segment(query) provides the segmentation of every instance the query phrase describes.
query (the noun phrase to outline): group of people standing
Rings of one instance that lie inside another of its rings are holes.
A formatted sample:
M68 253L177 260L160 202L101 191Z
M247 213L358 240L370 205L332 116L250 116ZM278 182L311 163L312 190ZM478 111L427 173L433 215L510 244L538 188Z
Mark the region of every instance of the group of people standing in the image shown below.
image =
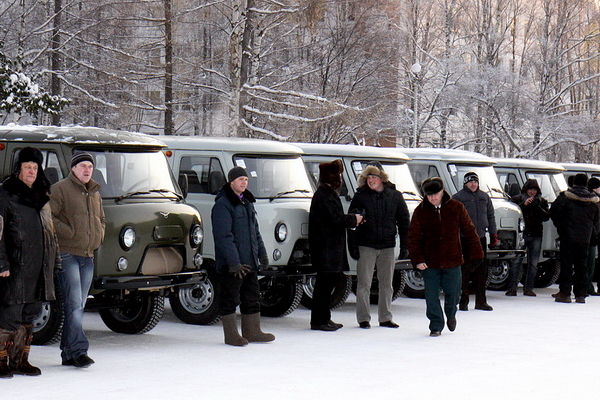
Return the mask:
M35 376L41 374L41 370L29 363L30 348L33 338L33 322L40 313L43 301L57 300L54 275L58 276L65 316L61 345L62 364L83 368L95 363L87 354L90 345L82 328L82 322L85 303L93 275L93 253L100 245L104 236L105 219L99 192L99 185L91 179L94 161L90 153L76 152L72 157L70 175L51 186L43 170L43 153L36 148L26 147L21 149L16 157L12 174L3 181L0 190L0 378L10 378L15 374Z

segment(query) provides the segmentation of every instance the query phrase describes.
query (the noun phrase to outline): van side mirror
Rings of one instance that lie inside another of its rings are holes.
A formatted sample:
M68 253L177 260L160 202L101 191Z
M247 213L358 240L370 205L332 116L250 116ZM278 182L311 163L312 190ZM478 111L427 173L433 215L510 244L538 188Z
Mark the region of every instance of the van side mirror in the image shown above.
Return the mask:
M188 175L184 173L180 173L179 176L178 183L181 189L183 197L187 198L189 192L189 188Z

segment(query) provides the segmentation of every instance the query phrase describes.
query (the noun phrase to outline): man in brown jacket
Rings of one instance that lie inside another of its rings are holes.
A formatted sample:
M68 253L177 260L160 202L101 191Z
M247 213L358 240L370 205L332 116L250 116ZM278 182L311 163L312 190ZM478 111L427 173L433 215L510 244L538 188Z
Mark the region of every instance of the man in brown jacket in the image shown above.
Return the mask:
M62 263L62 270L59 274L59 281L63 295L65 320L60 347L61 351L62 365L69 365L81 368L89 366L95 362L88 356L89 342L83 330L82 323L85 304L94 273L94 252L104 240L105 220L101 197L99 193L100 185L91 179L94 166L94 160L90 153L75 152L71 161L71 172L68 177L55 184L51 187L50 201L54 223L58 238Z
M464 206L461 202L452 199L444 189L443 182L439 177L426 179L421 186L425 197L422 202L415 210L409 227L408 238L409 255L413 266L421 272L424 279L426 306L426 314L429 320L430 336L440 336L444 327L444 312L446 314L448 330L454 331L456 327L456 312L461 293L461 266L464 262L461 246L461 234L468 244L470 259L474 260L483 259L484 255L477 232ZM439 298L440 289L446 294L443 313Z

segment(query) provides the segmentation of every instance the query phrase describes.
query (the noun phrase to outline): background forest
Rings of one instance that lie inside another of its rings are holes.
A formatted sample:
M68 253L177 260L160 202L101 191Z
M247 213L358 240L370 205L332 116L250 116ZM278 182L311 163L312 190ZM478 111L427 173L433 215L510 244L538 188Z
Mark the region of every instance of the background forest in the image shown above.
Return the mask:
M600 162L597 144L600 138L600 0L134 0L1 0L0 5L0 55L30 76L54 98L71 100L59 113L45 114L33 111L21 116L13 109L0 107L0 123L77 124L164 134L259 137L277 140L427 147L465 148L493 156L516 156L557 161Z

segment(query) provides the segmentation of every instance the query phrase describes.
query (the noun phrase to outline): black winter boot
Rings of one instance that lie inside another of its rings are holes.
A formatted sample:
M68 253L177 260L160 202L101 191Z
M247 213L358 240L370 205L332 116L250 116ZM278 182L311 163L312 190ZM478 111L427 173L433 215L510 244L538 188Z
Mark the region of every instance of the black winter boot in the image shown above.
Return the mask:
M10 351L14 337L14 332L10 331L0 328L0 378L12 378L13 374L8 365L8 352Z
M250 342L269 342L275 340L275 336L270 333L266 333L262 332L260 325L260 313L253 314L242 314L242 336Z
M29 325L21 325L15 334L13 345L9 355L9 366L14 374L33 376L41 375L41 370L28 362L28 358L30 350L31 343L33 339L33 327L30 323Z

